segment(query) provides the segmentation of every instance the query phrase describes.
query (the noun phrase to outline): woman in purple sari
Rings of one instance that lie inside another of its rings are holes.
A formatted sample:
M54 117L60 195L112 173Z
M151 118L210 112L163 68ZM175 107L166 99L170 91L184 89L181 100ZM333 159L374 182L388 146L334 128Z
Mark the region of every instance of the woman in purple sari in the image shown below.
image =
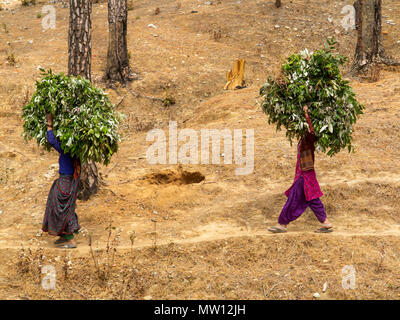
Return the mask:
M278 220L278 225L267 229L271 232L276 233L282 233L287 232L287 225L298 218L309 206L321 224L321 227L315 232L323 233L332 232L332 226L327 217L324 206L320 198L323 194L318 183L314 167L314 161L315 143L316 139L315 132L313 128L311 120L308 114L308 107L304 106L305 116L309 127L306 135L300 139L298 146L297 162L296 167L296 172L293 184L285 193L288 198L282 210Z

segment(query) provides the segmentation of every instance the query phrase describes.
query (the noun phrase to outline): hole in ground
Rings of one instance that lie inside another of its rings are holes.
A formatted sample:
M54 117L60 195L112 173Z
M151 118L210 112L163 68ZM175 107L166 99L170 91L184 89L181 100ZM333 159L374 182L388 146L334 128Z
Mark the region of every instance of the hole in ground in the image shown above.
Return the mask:
M152 184L178 184L176 185L188 184L199 183L205 180L205 176L197 171L193 172L182 170L178 171L170 170L162 170L146 175L141 179L147 181Z

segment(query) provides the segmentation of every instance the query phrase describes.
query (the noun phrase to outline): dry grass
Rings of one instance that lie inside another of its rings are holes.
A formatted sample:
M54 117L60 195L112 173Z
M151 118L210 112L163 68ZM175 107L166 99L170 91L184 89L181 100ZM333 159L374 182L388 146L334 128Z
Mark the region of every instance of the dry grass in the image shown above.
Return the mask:
M245 297L249 299L312 299L313 294L318 291L323 299L379 299L398 298L400 294L398 262L399 257L396 249L400 244L397 237L389 237L384 241L378 240L374 237L337 239L330 237L307 235L292 235L280 240L262 237L225 240L189 245L180 245L172 244L163 246L144 248L125 249L123 253L117 253L109 260L109 253L95 250L100 268L104 268L105 273L99 271L89 256L83 257L72 252L57 256L48 249L38 249L35 253L26 248L23 255L12 259L18 261L18 268L9 278L15 276L14 286L24 285L24 292L19 296L31 299L63 298L84 299L138 299L150 296L154 299L241 299ZM40 267L48 263L56 268L57 282L55 290L42 290L39 285L43 276ZM342 268L346 265L352 265L356 271L356 290L344 290L342 286L343 275ZM321 291L326 282L327 291Z

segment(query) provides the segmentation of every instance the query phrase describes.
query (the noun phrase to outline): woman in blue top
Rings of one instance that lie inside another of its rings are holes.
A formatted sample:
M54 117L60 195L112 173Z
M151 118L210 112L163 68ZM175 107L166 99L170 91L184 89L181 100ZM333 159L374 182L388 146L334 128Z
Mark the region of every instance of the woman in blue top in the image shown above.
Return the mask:
M50 145L60 153L59 160L59 171L60 177L54 181L49 193L42 228L43 231L55 236L60 236L54 243L64 248L76 248L76 243L74 239L74 233L78 233L80 226L78 222L78 218L75 211L79 183L80 169L80 164L79 160L73 158L62 150L60 142L56 138L52 129L53 120L51 115L47 115L47 138Z

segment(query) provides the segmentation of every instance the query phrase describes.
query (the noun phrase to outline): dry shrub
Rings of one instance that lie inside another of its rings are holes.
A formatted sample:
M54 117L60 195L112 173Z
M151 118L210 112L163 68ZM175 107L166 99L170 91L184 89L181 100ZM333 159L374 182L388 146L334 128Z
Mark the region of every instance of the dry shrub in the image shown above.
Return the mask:
M15 66L17 62L17 60L14 53L9 53L6 58L7 63L11 66Z
M92 245L92 239L89 235L89 244L91 256L94 266L93 274L96 280L98 287L102 288L106 287L113 299L117 299L136 298L144 293L145 289L144 284L139 274L139 270L134 267L135 263L135 257L133 253L133 247L136 236L135 232L132 232L130 236L131 246L131 252L130 263L126 264L116 263L117 253L117 248L120 242L121 230L115 227L114 228L110 222L107 228L108 232L107 244L105 250L93 250ZM113 236L113 230L115 230L115 234Z
M127 7L128 11L134 10L134 7L133 0L129 0L128 2L128 6Z
M24 6L31 6L36 5L36 0L21 0L21 5Z
M42 268L45 263L45 257L43 254L43 248L40 247L34 251L31 250L31 248L22 248L19 255L19 259L17 263L17 272L22 276L31 280L36 283L40 284L42 276Z
M16 278L23 283L24 291L28 299L55 298L77 299L76 294L85 299L134 299L141 298L146 290L147 276L143 277L140 272L140 268L135 266L136 258L133 248L130 254L123 256L117 255L117 248L119 244L120 230L113 234L114 228L110 227L106 250L93 250L90 243L90 257L72 258L73 251L64 250L64 257L54 255L54 253L47 252L45 257L43 247L36 250L22 248L16 262ZM52 290L45 290L40 286L44 275L41 268L46 265L54 266L56 278L56 288ZM130 238L133 247L136 236L133 231Z
M220 41L222 37L222 31L218 29L219 30L214 30L213 33L213 39L216 41Z

